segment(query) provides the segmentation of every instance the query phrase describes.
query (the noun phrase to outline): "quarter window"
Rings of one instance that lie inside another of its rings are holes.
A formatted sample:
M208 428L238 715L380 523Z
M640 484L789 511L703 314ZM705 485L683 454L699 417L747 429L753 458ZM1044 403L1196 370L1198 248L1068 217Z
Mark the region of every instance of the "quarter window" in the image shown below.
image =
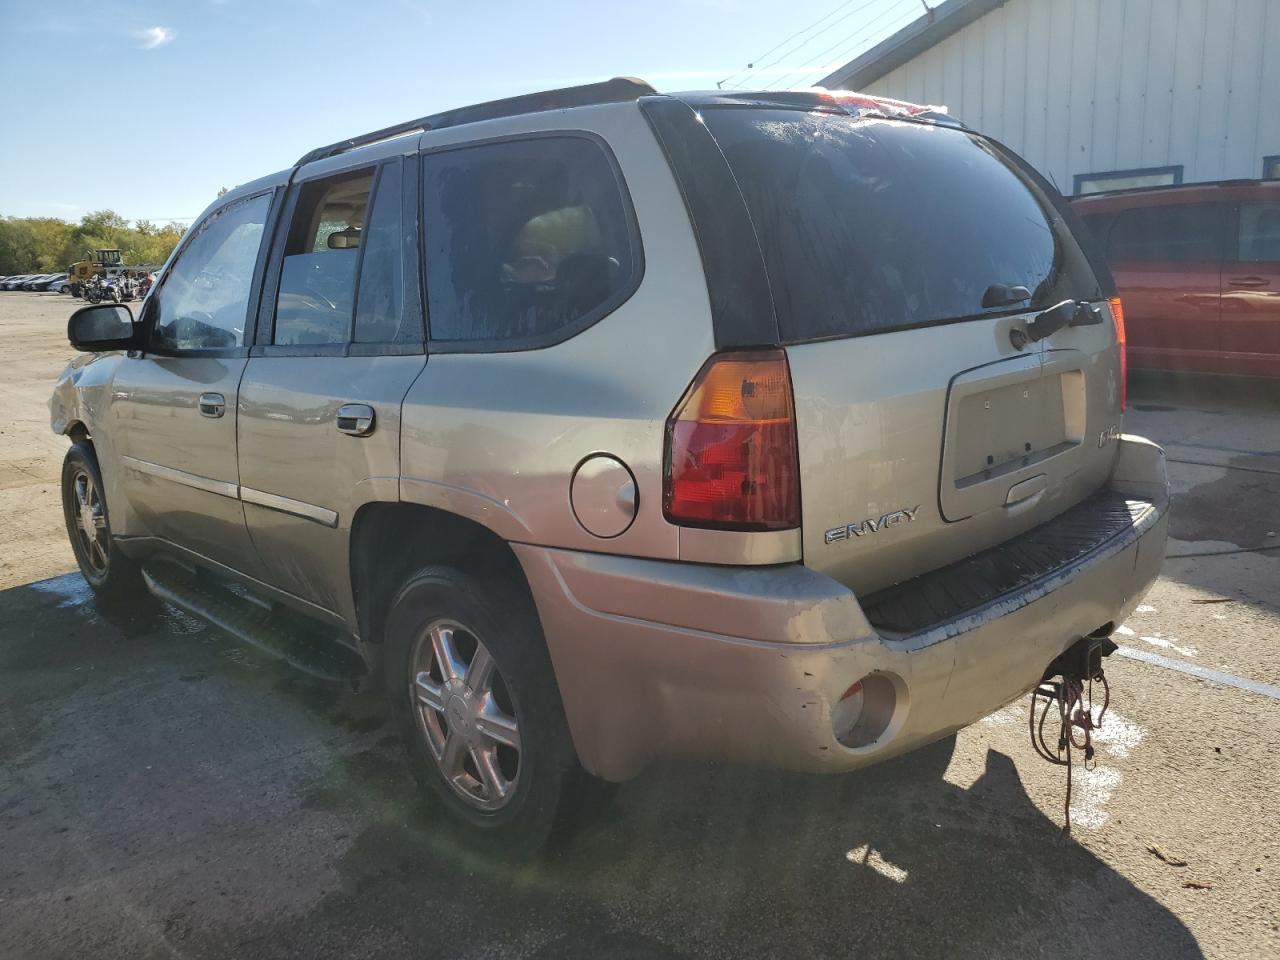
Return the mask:
M383 167L378 178L373 201L370 224L365 231L363 262L361 266L354 340L361 343L391 343L422 342L421 314L411 319L403 311L406 268L403 258L413 254L416 246L405 242L402 229L402 187L401 160L395 160Z
M1199 203L1131 208L1118 213L1109 235L1108 258L1113 263L1136 262L1169 262L1216 261L1221 259L1226 207L1220 204Z
M1247 262L1280 262L1280 202L1245 202L1240 205L1239 228L1239 260Z
M603 150L591 139L565 136L491 143L425 155L423 200L429 321L432 340L495 344L506 349L541 345L580 329L622 303L638 280L638 252L633 245L629 216L617 177Z
M254 273L271 196L262 195L228 205L208 218L196 230L166 274L156 299L152 344L156 349L180 351L236 348L244 345L245 324Z

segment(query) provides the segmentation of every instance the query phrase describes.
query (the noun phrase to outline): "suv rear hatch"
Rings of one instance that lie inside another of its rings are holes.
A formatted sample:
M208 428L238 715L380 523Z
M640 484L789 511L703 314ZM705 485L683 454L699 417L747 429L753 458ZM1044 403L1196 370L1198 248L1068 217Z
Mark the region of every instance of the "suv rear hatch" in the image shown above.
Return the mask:
M911 578L1010 539L1076 505L1105 483L1113 462L1122 404L1118 349L1105 292L1049 187L1002 147L965 129L924 122L756 104L706 107L700 113L734 175L759 242L780 336L792 371L800 465L804 562L864 594ZM1097 303L1104 323L1066 328L1019 350L1009 336L1046 308L1067 299ZM1031 298L991 305L993 285L1024 286Z

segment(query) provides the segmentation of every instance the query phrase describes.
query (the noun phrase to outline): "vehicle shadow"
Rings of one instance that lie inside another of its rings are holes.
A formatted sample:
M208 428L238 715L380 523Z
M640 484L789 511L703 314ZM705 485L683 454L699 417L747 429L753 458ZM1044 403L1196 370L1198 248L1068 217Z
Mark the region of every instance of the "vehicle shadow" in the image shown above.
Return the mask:
M521 865L478 854L421 798L400 765L398 745L390 735L375 749L354 757L344 787L330 787L311 802L353 811L380 811L337 862L343 886L301 922L272 933L283 944L327 928L324 941L393 913L406 935L432 936L440 911L465 911L469 897L491 904L485 924L497 937L521 935L511 917L560 917L544 931L539 957L1041 956L1201 957L1197 943L1178 918L1046 818L1028 797L1011 758L990 750L983 773L967 788L941 777L950 753L949 742L850 776L824 777L687 761L662 763L620 790L615 802L570 824L571 831L535 863ZM418 919L413 905L432 902L431 917ZM362 896L373 885L380 891L376 903Z
M35 712L50 713L49 697L68 696L87 681L101 687L145 662L151 701L163 706L166 688L194 693L195 668L219 679L202 711L218 710L219 740L246 746L223 754L273 799L271 810L301 834L320 837L327 891L308 907L244 924L215 912L199 913L181 947L184 956L512 956L549 958L1039 956L1200 957L1199 946L1177 917L1048 819L1028 797L1011 757L990 750L983 771L967 787L945 780L952 740L849 776L822 777L690 761L658 763L601 809L581 814L541 858L528 863L480 853L423 795L407 772L402 750L376 694L311 683L287 668L246 667L228 644L170 611L143 618L99 611L70 576L0 594L0 609L21 613L30 626L0 627L0 668L26 678L7 698L10 717L34 728ZM220 842L200 825L242 823L257 807L237 789L193 799L164 856L182 857L196 835L215 865ZM99 830L119 831L112 805L138 829L174 797L88 787L62 795L69 815L91 801ZM200 723L164 728L175 749L166 758L166 779L196 791L208 770ZM274 714L273 757L305 752L317 770L300 782L274 778L254 751L254 725ZM193 870L180 881L192 903L216 902L219 880ZM106 752L76 783L110 782L117 769ZM272 872L271 847L264 836L265 854L250 869ZM111 735L147 739L162 733L119 729ZM58 729L49 729L43 751L61 749ZM156 909L149 898L132 904L139 916ZM5 765L22 765L12 743Z

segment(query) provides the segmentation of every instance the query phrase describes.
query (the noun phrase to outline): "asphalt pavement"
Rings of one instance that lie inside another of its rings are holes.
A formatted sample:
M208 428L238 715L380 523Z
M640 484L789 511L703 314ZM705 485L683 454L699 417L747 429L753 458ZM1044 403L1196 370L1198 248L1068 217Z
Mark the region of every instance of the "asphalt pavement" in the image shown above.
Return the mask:
M58 514L57 472L66 442L48 434L46 402L53 379L70 352L63 339L68 297L0 293L0 398L9 416L0 429L0 957L526 957L1280 957L1280 398L1275 386L1138 377L1124 427L1165 444L1175 491L1169 558L1153 591L1116 638L1126 654L1108 663L1114 698L1093 771L1076 770L1072 837L1063 837L1064 772L1036 758L1028 742L1026 701L1011 705L940 745L853 775L822 778L687 761L661 763L621 789L613 805L579 821L538 863L515 865L473 854L415 789L382 706L373 695L317 684L169 608L122 617L99 609L75 569Z

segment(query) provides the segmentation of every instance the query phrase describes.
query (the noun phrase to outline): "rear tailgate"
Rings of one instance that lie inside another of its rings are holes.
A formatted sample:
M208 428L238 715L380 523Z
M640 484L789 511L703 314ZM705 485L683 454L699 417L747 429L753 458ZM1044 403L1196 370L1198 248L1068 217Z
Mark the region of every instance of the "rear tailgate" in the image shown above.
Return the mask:
M802 498L804 562L863 593L922 574L1016 536L1079 503L1104 483L1111 468L1120 421L1120 374L1114 329L1101 284L1044 187L999 147L966 131L914 123L775 109L706 110L706 122L734 172L758 235L791 372L796 406ZM1019 350L1009 337L1047 307L1066 299L1094 302L1104 311L1101 325L1069 327ZM1031 298L982 306L996 284L1026 287Z

